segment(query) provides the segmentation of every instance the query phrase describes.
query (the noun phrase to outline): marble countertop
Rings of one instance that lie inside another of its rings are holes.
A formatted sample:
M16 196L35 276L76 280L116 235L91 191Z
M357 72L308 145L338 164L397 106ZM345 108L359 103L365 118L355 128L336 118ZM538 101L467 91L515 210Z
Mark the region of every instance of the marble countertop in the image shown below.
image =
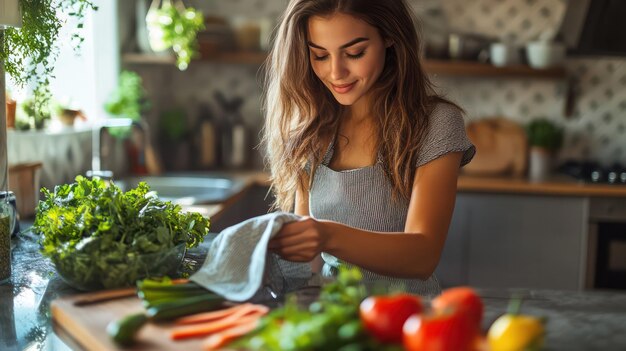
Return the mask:
M534 315L547 317L547 334L545 350L626 350L626 335L623 331L626 324L626 292L614 291L566 291L519 289L490 289L476 288L485 303L484 331L501 314L505 311L510 296L515 292L525 296L522 312ZM12 240L12 278L0 287L0 350L67 350L71 349L52 331L49 308L50 302L58 297L81 293L67 285L59 278L51 264L39 254L36 239L27 234L21 234ZM197 262L202 249L185 258L190 262ZM311 289L306 289L309 298Z

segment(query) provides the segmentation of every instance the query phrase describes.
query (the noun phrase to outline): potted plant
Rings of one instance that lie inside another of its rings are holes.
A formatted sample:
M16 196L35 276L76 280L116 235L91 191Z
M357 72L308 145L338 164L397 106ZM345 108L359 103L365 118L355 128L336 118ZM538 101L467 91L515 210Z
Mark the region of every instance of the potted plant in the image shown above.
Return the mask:
M150 108L150 103L143 85L142 79L136 72L124 70L120 74L117 90L113 91L109 99L104 106L105 111L114 117L128 118L136 122L140 121L143 113ZM117 137L123 138L128 136L130 132L129 128L120 127L112 129L111 134Z
M10 129L15 128L16 111L17 105L16 101L10 97L10 96L7 92L5 95L6 104L6 108L7 128Z
M109 99L104 106L105 111L113 117L126 118L139 123L141 131L131 127L114 127L108 129L110 135L118 140L113 140L115 150L110 152L115 155L114 159L123 160L122 154L125 154L130 167L131 174L144 174L149 171L144 167L144 153L152 153L149 139L148 124L142 121L142 116L150 107L150 102L143 86L143 82L140 75L132 71L123 70L120 75L117 88L112 93Z
M16 114L15 128L18 130L41 130L47 125L52 115L52 108L48 97L42 97L38 94L43 94L43 90L36 90L34 95L30 96L19 104Z
M182 107L174 106L160 113L159 120L159 140L169 146L161 149L162 154L162 158L165 162L164 166L168 169L173 170L183 170L189 168L189 129L187 112Z
M530 148L529 169L529 176L531 180L536 181L545 180L550 174L552 167L552 159L556 151L561 147L563 140L563 130L553 122L545 118L536 118L529 123L526 128L527 135Z

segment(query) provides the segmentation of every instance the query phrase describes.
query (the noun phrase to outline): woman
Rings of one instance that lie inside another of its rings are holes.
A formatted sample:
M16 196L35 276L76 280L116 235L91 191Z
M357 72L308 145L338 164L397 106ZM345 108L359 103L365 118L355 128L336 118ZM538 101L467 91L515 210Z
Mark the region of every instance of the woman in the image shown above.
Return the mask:
M305 216L303 220L286 224L270 243L269 248L286 260L302 262L314 261L321 253L324 275L336 274L338 265L343 262L362 267L365 280L381 280L400 285L410 291L426 295L436 294L441 290L433 274L443 249L454 206L459 167L470 161L476 150L466 137L460 108L435 94L419 60L419 40L409 8L403 0L291 0L283 16L267 63L266 118L264 133L277 208Z

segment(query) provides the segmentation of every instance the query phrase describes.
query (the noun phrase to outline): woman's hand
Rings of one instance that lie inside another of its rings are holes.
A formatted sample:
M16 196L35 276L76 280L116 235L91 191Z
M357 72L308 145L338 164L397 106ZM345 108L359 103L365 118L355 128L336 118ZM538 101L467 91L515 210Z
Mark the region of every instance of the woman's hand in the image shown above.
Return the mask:
M268 245L268 249L282 257L284 260L299 262L310 262L322 252L327 240L327 234L324 230L324 224L312 218L308 217L301 220L284 224L281 230L270 241Z

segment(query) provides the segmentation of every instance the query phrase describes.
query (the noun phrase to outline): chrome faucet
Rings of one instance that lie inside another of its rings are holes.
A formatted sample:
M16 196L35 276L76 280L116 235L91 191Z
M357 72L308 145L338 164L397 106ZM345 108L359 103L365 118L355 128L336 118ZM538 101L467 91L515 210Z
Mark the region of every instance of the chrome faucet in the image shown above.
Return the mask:
M102 134L105 128L116 127L136 127L143 131L147 131L146 126L144 121L135 121L129 118L108 118L110 119L99 120L92 130L92 152L91 169L85 173L89 177L97 177L105 180L109 180L113 178L113 170L102 170L101 154Z

